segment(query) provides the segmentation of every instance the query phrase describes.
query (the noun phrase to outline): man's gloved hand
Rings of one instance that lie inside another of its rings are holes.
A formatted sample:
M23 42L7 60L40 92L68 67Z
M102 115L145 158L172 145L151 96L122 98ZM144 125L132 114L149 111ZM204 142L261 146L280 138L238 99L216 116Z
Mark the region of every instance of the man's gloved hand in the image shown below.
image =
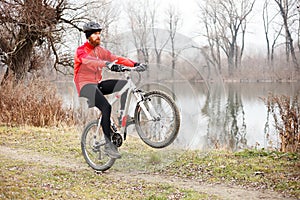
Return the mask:
M111 67L111 71L120 72L123 70L121 65L115 64L114 63Z
M134 68L135 66L135 71L141 72L147 70L148 67L147 64L143 63L135 63Z

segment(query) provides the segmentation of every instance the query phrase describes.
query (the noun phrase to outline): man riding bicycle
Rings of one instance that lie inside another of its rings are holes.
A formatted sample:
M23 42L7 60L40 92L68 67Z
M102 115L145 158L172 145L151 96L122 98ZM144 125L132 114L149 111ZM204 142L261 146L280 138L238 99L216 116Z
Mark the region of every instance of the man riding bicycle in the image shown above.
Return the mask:
M98 23L94 22L88 22L83 27L83 31L87 39L87 40L83 45L78 47L75 53L74 62L74 80L79 97L86 97L88 100L89 107L95 106L102 112L101 124L105 137L106 142L104 150L111 158L122 158L116 146L111 142L111 127L110 129L111 106L104 95L110 94L117 91L120 91L127 82L126 80L111 79L109 80L102 80L102 69L112 62L117 61L112 65L111 70L119 72L122 70L121 65L132 67L137 67L141 71L145 70L147 66L123 57L118 56L113 54L108 50L100 46L101 39L100 36L102 30L102 26ZM127 94L125 92L121 97L121 110L124 109Z

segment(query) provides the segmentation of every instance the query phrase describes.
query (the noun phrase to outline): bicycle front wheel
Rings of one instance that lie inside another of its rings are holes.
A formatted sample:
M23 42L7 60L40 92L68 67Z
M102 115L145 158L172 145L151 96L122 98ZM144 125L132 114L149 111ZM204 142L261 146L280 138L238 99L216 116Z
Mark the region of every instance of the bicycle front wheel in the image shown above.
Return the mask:
M100 119L91 122L86 126L82 134L81 141L81 147L82 153L88 165L92 168L97 171L105 171L112 167L116 159L112 158L111 158L103 152L104 146L106 142L104 136L104 134L100 125L99 126L99 121Z
M144 100L137 105L135 111L135 121L136 129L141 139L148 145L154 148L162 148L167 146L171 144L176 138L178 134L180 125L180 116L179 111L175 103L170 96L163 92L154 90L156 91L147 92L144 96ZM152 119L148 119L146 114L150 109L154 110L156 116ZM144 104L146 111L141 107L141 104Z

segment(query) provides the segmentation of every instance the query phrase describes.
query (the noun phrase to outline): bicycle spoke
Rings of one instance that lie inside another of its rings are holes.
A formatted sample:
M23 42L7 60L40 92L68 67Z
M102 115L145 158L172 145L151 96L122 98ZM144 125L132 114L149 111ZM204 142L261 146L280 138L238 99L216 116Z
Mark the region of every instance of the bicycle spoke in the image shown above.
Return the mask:
M81 144L82 151L85 159L89 165L91 167L96 170L103 171L104 171L110 168L114 163L115 159L112 159L102 152L103 147L104 149L105 142L104 135L101 128L98 127L98 120L90 123L85 129L82 135Z

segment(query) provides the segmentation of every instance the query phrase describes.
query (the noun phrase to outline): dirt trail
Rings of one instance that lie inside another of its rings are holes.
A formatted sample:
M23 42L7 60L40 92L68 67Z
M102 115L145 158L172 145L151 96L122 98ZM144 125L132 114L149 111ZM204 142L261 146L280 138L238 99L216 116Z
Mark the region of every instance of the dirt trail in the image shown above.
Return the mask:
M103 173L103 176L107 176L111 178L131 181L138 180L142 180L146 182L153 183L166 183L175 186L179 188L190 189L203 193L215 195L222 199L237 200L244 199L259 200L263 199L268 200L268 199L273 200L285 199L286 200L293 200L293 198L284 197L280 194L272 191L266 190L262 190L246 189L239 187L235 186L231 186L220 184L209 184L201 182L194 181L189 179L181 179L177 177L168 176L164 176L160 174L148 174L136 172L125 173L123 172L118 172L111 169L109 172ZM72 160L68 160L61 158L53 157L36 152L28 150L22 149L14 149L4 146L0 146L0 153L1 155L11 159L20 160L28 162L36 162L45 165L56 166L60 166L80 170L84 169L89 170L93 170L84 163L78 162Z

